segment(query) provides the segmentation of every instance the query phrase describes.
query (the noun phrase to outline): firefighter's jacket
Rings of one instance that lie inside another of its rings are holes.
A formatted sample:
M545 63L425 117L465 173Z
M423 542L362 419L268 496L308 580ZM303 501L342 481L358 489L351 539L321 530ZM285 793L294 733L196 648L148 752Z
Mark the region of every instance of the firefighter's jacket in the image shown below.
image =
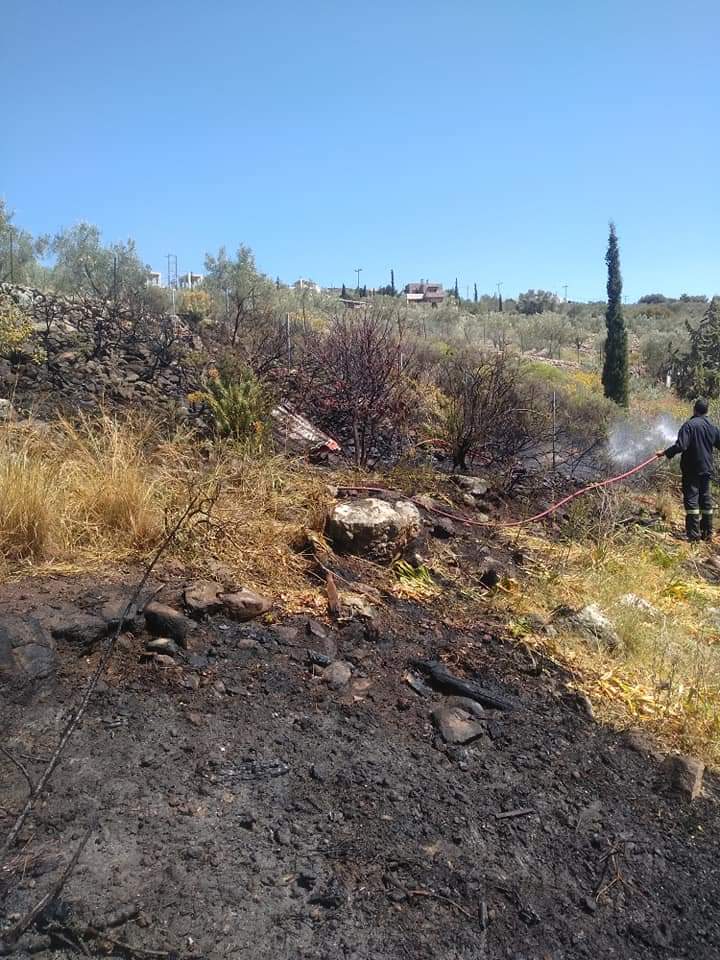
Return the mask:
M712 476L714 468L713 461L713 449L720 449L720 431L710 420L707 415L696 415L684 423L680 429L676 442L665 450L665 456L670 460L679 453L681 454L681 467L683 475L689 477Z

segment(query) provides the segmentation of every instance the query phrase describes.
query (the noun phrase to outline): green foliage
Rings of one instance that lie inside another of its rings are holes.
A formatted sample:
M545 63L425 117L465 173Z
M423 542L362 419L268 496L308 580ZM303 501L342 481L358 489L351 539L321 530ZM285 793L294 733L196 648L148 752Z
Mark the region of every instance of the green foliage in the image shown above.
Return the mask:
M193 399L200 399L206 403L213 417L215 432L220 436L246 442L261 444L267 434L271 403L267 391L254 375L248 371L236 379L230 379L225 376L221 376L209 381L206 391Z
M17 227L13 222L13 214L0 196L0 282L11 282L22 285L38 284L42 270L37 258L44 252L46 242L42 239L34 240L31 234Z
M50 278L54 289L67 294L92 297L107 301L144 302L150 295L147 283L149 267L143 263L137 253L134 241L129 238L126 242L103 245L99 227L85 222L81 222L56 234L48 246L55 259Z
M518 313L529 315L541 314L545 312L550 312L558 310L561 304L558 298L550 292L543 290L537 290L531 289L519 295L517 303Z
M628 407L628 341L622 309L622 279L621 275L618 240L614 223L611 223L607 251L605 259L608 269L607 291L608 297L606 320L607 335L602 379L605 395L620 406Z
M27 341L32 333L32 326L31 322L22 309L7 297L1 297L0 302L0 357L11 358Z
M689 398L705 396L715 399L720 397L720 299L716 297L709 304L699 325L693 329L688 325L690 346L686 354L675 357L675 370L676 388L681 396Z
M653 333L645 336L641 342L641 358L646 374L653 380L663 380L672 365L673 347L677 340L673 335L665 333Z

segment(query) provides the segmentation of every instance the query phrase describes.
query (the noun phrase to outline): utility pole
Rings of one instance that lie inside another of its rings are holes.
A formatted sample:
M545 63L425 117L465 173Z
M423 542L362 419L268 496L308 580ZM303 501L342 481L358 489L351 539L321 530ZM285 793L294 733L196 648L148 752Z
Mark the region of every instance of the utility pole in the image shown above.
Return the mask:
M357 285L356 289L359 296L360 288L360 273L362 272L363 268L357 268L353 271L356 273L357 277Z
M175 314L175 292L178 284L177 265L177 255L171 254L167 254L168 268L168 286L171 290L172 302L172 310L174 316Z

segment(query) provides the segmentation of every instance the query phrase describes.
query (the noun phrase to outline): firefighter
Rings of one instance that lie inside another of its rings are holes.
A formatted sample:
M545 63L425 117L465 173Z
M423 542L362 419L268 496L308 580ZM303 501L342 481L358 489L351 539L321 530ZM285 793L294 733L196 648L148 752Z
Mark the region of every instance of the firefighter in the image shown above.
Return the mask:
M686 516L686 532L688 541L711 540L713 533L713 506L711 490L711 482L713 475L713 449L720 449L720 430L708 418L708 402L702 398L695 401L692 417L684 423L680 429L676 442L665 450L658 452L657 456L671 459L680 453L683 498Z

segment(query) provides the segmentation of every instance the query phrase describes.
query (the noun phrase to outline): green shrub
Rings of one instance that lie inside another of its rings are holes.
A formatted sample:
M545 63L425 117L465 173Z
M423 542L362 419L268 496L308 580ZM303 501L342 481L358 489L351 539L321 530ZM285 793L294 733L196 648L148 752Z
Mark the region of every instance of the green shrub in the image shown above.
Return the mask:
M270 396L262 384L251 372L247 371L233 380L223 376L210 380L201 398L207 405L213 418L215 431L218 435L241 441L250 441L261 444L267 435L271 403Z
M32 333L32 326L31 322L22 309L9 298L3 296L0 300L0 357L12 358L28 340Z

